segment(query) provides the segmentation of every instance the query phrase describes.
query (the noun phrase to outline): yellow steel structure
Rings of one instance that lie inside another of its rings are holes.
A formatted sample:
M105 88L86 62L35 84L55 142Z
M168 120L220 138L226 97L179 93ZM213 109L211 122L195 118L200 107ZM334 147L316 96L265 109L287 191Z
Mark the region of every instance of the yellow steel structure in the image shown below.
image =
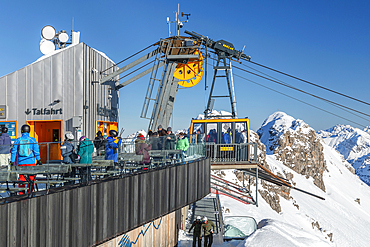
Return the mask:
M181 86L186 87L191 87L196 85L201 79L203 75L203 71L202 67L203 65L203 57L201 53L198 49L193 53L195 54L199 54L199 58L197 59L191 59L185 64L178 64L175 70L174 77L180 80L178 84Z

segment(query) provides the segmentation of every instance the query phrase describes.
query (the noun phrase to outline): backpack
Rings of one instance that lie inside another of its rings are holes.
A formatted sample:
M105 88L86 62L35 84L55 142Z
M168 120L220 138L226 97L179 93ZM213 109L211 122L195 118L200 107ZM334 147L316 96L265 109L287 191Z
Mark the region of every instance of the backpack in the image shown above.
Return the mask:
M27 139L20 139L19 144L19 150L18 152L19 156L27 157L31 155L30 141L27 137Z

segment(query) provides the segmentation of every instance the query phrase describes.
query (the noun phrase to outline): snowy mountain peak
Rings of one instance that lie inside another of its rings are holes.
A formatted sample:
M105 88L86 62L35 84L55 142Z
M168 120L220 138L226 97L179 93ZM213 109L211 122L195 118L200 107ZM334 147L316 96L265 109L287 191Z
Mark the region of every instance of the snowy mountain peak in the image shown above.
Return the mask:
M271 154L279 144L279 140L281 139L283 134L287 132L304 134L308 134L314 130L307 125L303 120L295 119L283 112L276 112L272 114L265 120L260 129L258 129L257 134L259 135L261 142L266 145L267 154Z
M339 134L342 136L350 134L367 135L370 137L369 133L370 131L370 127L367 127L363 130L361 130L357 128L355 128L349 125L343 125L339 124L335 126L326 130L321 130L317 132L323 137L334 136Z
M212 110L209 114L209 116L218 117L216 116L230 116L233 115L229 112L221 110L220 111L214 110ZM205 115L204 114L200 114L194 119L205 119ZM223 117L221 117L219 117L221 118ZM224 117L225 118L227 117Z
M363 130L346 125L337 125L327 130L318 131L318 133L322 138L327 145L335 149L344 156L345 159L352 165L355 170L356 174L366 183L370 186L370 141L369 126Z
M323 180L323 174L326 169L326 165L323 152L323 147L320 138L312 128L302 120L296 119L282 112L275 112L268 117L264 122L261 128L257 132L260 137L261 142L266 146L266 154L270 155L274 154L278 160L282 161L284 165L292 169L296 172L307 177L307 178L312 177L315 185L324 191L325 191L325 186Z

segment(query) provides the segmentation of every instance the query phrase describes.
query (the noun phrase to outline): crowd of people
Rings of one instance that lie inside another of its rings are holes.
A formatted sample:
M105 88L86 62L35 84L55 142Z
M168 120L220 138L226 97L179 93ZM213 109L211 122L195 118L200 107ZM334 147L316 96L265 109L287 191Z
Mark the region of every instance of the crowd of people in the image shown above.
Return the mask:
M190 136L183 132L180 132L177 137L172 131L171 126L165 130L160 124L155 132L149 130L147 138L142 134L138 135L135 141L135 153L139 155L143 155L143 163L147 164L151 162L151 158L149 154L149 150L183 150L178 154L176 158L184 162L189 145L189 139L192 138L192 143L217 142L218 135L215 129L211 129L206 136L202 133L200 129L196 130L192 136ZM91 164L94 151L97 156L105 155L105 160L111 160L116 164L118 160L118 154L122 141L116 130L110 130L107 139L102 135L101 131L98 131L94 140L90 140L85 136L80 137L78 143L74 142L75 136L71 133L66 133L64 141L60 148L64 164L82 163L80 164ZM16 145L19 144L28 143L37 144L36 140L29 136L30 129L30 125L23 125L21 129L22 136L17 139L12 146L11 140L7 132L9 130L5 127L1 128L0 145L0 165L4 166L15 162L16 156L18 157L17 161L19 165L34 165L34 160L41 164L38 145L30 145L36 149L31 151L36 153L31 155L29 150L24 151L22 146L27 147L27 145ZM220 143L230 144L231 143L247 143L247 135L246 130L240 132L236 131L235 136L229 127L226 132L222 134L222 139ZM26 155L22 157L19 153ZM20 153L17 149L22 149Z
M230 127L225 131L227 132L222 132L220 138L218 137L216 129L211 129L207 135L206 137L206 141L208 142L212 142L220 144L224 144L243 143L247 143L248 141L247 130L245 129L241 131L237 129L235 129L235 137Z
M91 180L91 174L88 170L88 164L92 164L92 157L94 153L98 156L104 155L104 160L111 160L116 164L118 161L118 155L122 142L121 138L116 130L110 130L107 139L102 135L101 131L98 131L94 140L90 140L85 136L80 137L78 141L75 141L75 136L69 132L65 134L65 138L60 147L62 159L62 163L67 164L74 164L78 163L87 165L76 168L75 165L68 176L74 177L78 173L81 177L81 182L85 182ZM42 165L39 146L35 138L29 136L31 127L26 124L21 127L22 136L18 138L12 143L6 127L1 127L0 144L0 165L9 169L12 165L29 166ZM149 153L150 150L181 150L182 152L177 154L177 157L172 157L184 162L189 145L189 137L184 132L180 132L177 137L172 131L172 128L163 129L162 125L159 125L157 131L153 132L149 130L147 138L142 134L138 135L135 141L135 153L138 155L143 155L143 159L142 163L148 164L152 161ZM203 142L204 136L198 131L199 135L195 138L195 143ZM20 175L18 180L23 181L27 179L34 180L34 177ZM66 184L74 184L73 179ZM106 168L108 169L114 169L114 166ZM25 185L20 184L20 187Z
M213 236L215 229L215 225L210 219L209 221L207 217L200 218L202 217L198 215L195 221L194 220L189 230L189 234L194 227L193 236L193 247L195 247L197 243L199 247L201 247L202 237L204 237L204 247L211 247L213 242Z

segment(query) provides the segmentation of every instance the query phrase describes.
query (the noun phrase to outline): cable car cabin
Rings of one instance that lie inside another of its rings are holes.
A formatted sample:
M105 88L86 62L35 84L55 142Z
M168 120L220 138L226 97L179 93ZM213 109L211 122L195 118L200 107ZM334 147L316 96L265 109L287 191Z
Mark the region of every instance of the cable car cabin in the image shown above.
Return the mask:
M197 120L193 119L191 122L190 131L192 134L189 139L189 142L195 144L199 142L206 143L205 147L206 157L211 158L211 169L238 169L255 168L257 165L256 153L257 149L256 145L250 142L250 133L249 118L229 119L222 118L224 119L203 119ZM252 159L250 159L251 149L255 151Z

